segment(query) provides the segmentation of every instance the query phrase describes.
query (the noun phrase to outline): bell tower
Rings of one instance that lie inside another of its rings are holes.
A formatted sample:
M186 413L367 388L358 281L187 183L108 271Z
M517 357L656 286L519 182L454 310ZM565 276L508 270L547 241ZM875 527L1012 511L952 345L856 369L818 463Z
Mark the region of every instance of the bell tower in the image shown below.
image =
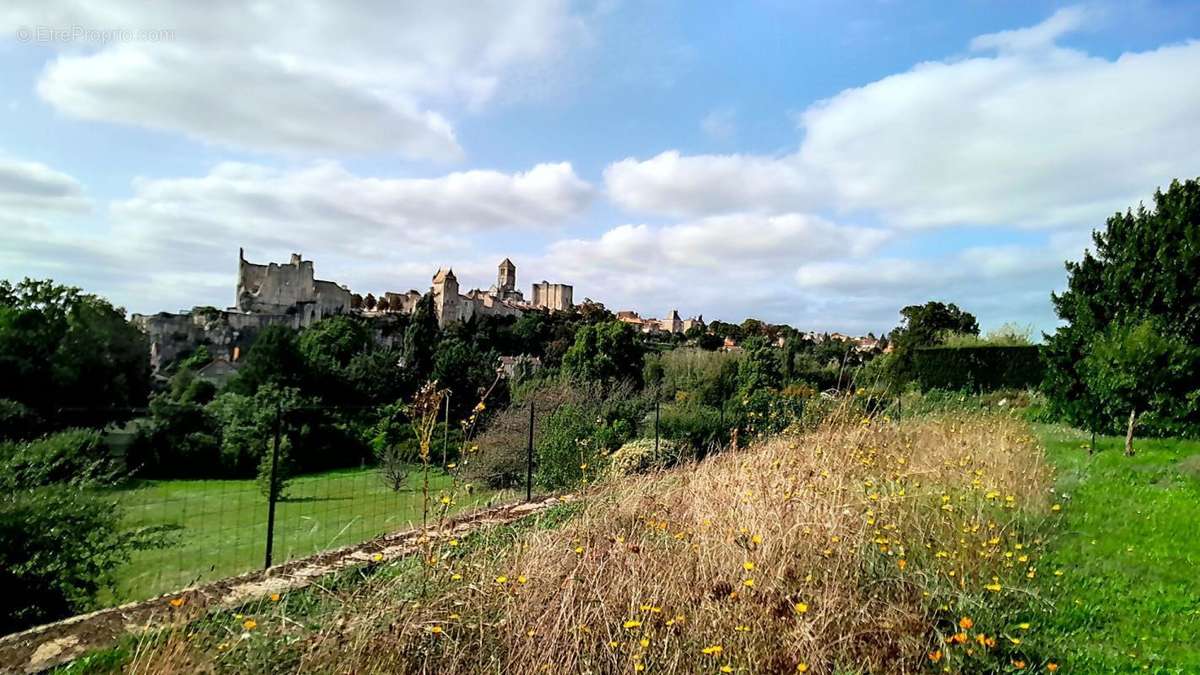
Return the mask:
M509 258L505 258L499 265L498 270L497 287L502 297L516 289L516 268Z

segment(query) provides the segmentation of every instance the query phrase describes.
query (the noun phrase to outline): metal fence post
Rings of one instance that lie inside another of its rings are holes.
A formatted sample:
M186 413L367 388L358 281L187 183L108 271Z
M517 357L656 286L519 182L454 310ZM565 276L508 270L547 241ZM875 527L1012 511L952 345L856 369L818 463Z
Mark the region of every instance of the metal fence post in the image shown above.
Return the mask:
M659 424L660 418L660 403L656 398L655 413L655 455L656 459L658 456L660 440Z
M264 569L269 568L272 564L274 530L277 496L277 467L279 459L279 453L281 430L281 407L277 405L274 427L271 465L270 467L268 493L268 515L266 539Z
M444 427L443 448L443 460L442 465L444 469L448 465L448 437L450 406L450 392L447 391L445 399Z
M535 405L533 401L530 401L528 434L527 455L527 463L526 502L531 501L532 495L533 452L534 422L534 415Z

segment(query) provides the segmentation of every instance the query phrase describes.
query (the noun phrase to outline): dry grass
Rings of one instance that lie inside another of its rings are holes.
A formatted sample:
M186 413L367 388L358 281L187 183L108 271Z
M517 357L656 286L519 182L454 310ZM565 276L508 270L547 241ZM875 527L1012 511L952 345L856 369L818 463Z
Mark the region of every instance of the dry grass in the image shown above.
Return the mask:
M1009 416L949 416L906 424L866 423L831 425L803 436L777 438L740 452L729 452L692 466L596 486L581 512L558 529L522 531L511 546L439 546L422 571L375 585L338 610L339 616L304 638L303 654L289 668L319 672L493 673L910 672L943 667L985 669L1041 665L1023 652L1015 625L1030 600L1021 589L1036 574L1037 524L1050 513L1050 473L1026 425ZM168 672L184 658L171 640L160 658L141 659L145 672ZM426 588L414 596L414 583Z

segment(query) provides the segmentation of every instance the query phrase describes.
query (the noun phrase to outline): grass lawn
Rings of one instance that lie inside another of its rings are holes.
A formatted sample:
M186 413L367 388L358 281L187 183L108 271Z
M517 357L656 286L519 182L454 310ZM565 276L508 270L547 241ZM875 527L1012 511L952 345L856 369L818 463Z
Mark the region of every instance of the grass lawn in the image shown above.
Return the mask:
M267 502L254 480L174 480L144 482L133 488L116 491L114 495L124 508L126 523L131 527L167 525L173 528L174 545L167 548L134 553L132 561L118 572L118 593L106 600L113 603L144 598L178 589L196 582L214 580L263 567L268 510ZM325 550L357 543L375 536L421 523L422 499L419 469L414 467L409 488L397 493L386 487L375 472L370 468L338 471L296 477L289 485L286 500L277 503L273 559L276 564ZM431 508L436 509L438 497L452 488L450 476L431 471ZM460 494L454 509L483 505L500 497L491 491L470 495Z
M1087 456L1087 435L1061 427L1048 426L1038 429L1049 458L1058 470L1057 488L1065 508L1059 530L1042 565L1043 593L1056 609L1047 614L1047 631L1056 637L1058 653L1053 655L1063 666L1063 672L1084 673L1140 672L1163 673L1200 673L1200 441L1137 439L1134 458L1122 456L1124 438L1100 438L1096 455ZM1063 570L1059 577L1051 570Z

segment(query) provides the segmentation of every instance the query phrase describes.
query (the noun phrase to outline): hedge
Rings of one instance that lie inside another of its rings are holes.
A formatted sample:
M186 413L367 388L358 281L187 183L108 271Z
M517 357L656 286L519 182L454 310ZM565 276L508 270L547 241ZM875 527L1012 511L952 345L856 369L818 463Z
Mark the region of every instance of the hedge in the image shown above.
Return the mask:
M972 390L977 392L1001 389L1021 389L1040 386L1045 372L1038 345L1021 346L930 347L917 349L914 353L914 376L922 389Z

